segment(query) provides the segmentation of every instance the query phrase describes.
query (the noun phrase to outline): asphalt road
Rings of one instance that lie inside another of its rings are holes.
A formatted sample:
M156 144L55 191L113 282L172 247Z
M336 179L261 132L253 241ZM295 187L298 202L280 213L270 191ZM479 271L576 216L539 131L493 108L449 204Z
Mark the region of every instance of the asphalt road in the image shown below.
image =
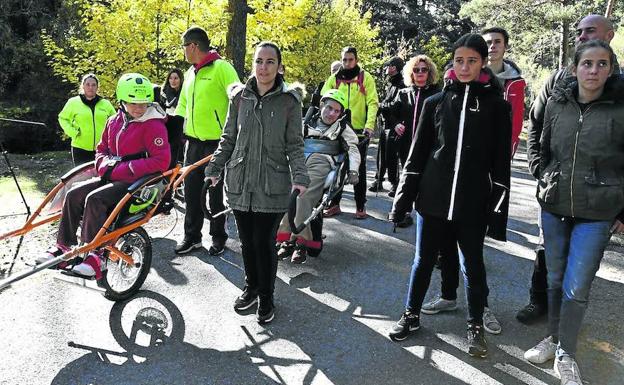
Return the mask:
M182 215L157 218L149 227L154 249L153 267L139 295L127 302L115 303L106 300L101 293L59 281L57 272L47 271L20 282L0 293L0 384L341 384L558 384L551 365L535 366L525 361L521 355L546 335L546 322L529 327L515 321L515 312L526 303L537 233L534 182L527 172L524 154L519 154L513 165L512 201L507 244L488 240L485 251L492 309L502 323L503 333L488 337L490 353L487 359L473 359L465 353L465 293L460 287L460 309L449 314L422 317L422 329L400 344L387 339L387 331L401 313L413 254L414 228L400 229L395 234L385 218L392 201L384 194L369 194L368 219L359 222L352 218L355 209L350 192L345 193L342 215L325 221L326 244L322 255L302 266L281 261L276 284L276 319L266 327L256 324L254 314L238 315L231 308L243 285L240 250L233 219L229 219L227 251L221 257L210 257L204 248L183 256L175 256L173 248L182 235ZM592 295L579 342L578 360L587 385L621 385L624 381L624 333L621 320L624 303L624 264L621 247L611 244L593 286ZM22 254L26 260L47 247L51 232L25 242ZM439 273L435 271L428 297L433 297L439 291ZM5 242L1 246L6 259L15 243ZM369 155L369 184L374 174L372 159ZM19 258L15 268L24 268ZM3 229L13 223L3 222Z

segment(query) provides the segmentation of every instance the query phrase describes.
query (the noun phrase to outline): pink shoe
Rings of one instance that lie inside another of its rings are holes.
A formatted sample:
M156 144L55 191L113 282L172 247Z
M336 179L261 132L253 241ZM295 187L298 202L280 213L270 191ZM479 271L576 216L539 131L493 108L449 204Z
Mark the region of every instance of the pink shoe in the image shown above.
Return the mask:
M88 255L86 259L80 264L75 266L72 270L73 273L79 276L86 278L92 278L95 276L96 281L102 279L101 266L101 256L97 252L91 251Z
M356 210L355 217L355 219L361 220L362 219L366 219L367 215L366 210L364 209L360 210Z

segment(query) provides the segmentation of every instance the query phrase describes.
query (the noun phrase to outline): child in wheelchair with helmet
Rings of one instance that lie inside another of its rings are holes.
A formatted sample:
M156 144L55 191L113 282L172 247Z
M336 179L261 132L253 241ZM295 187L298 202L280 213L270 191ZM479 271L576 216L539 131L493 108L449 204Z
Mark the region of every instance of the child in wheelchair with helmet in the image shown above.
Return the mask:
M337 89L330 89L322 96L319 111L308 118L304 122L304 152L306 156L306 166L310 179L310 183L304 195L297 197L294 223L299 226L310 216L316 204L321 200L328 176L333 170L336 178L340 178L340 170L336 170L337 164L342 162L345 150L348 151L349 169L346 182L352 184L356 184L359 178L358 169L360 162L360 155L357 147L358 138L348 123L348 118L345 113L347 102L345 95ZM302 231L298 234L293 233L286 213L280 224L277 235L277 241L280 245L278 252L278 258L285 259L290 257L292 263L303 263L307 260L308 250L320 251L322 244L320 239L315 240L310 224L304 227Z
M120 105L120 111L108 120L100 142L97 144L95 166L98 176L76 184L68 191L64 201L56 244L36 259L35 263L40 264L61 255L78 243L76 231L81 226L81 242L88 243L97 235L112 209L126 193L129 186L137 180L146 175L167 170L171 157L165 124L165 114L159 106L153 103L153 86L145 76L135 73L122 75L118 82L116 92ZM97 249L90 252L84 260L78 264L59 266L80 277L101 279L101 269L102 249Z

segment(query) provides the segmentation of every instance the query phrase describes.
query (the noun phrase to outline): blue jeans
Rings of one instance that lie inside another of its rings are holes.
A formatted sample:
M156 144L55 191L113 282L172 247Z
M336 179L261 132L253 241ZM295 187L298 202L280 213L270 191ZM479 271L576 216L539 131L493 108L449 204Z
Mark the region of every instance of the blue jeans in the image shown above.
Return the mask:
M459 246L461 267L466 287L466 293L468 305L468 322L482 325L482 320L487 288L485 266L483 260L483 246L486 229L486 223L449 221L435 217L417 214L416 219L416 249L410 277L406 303L406 309L416 314L420 313L422 304L430 283L433 267L438 254L445 246L450 244Z
M555 215L542 210L542 221L548 283L548 305L549 331L551 335L559 340L559 347L557 351L557 356L568 355L575 356L579 331L587 306L591 285L598 269L610 236L610 227L613 221L603 221L589 220Z

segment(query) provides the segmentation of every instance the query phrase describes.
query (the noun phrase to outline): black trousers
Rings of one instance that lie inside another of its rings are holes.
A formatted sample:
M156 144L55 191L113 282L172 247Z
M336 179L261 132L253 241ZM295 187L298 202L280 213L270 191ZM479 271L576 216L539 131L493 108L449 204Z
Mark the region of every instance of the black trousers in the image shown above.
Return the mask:
M90 162L95 160L95 151L90 151L75 147L71 147L71 153L74 167L85 163Z
M269 213L233 210L241 244L242 254L244 265L246 286L251 290L257 292L258 295L268 299L273 297L274 287L277 269L277 252L275 247L277 230L281 219L285 213Z
M391 131L386 129L382 131L379 139L377 157L377 172L375 177L377 181L383 181L387 170L388 175L388 181L394 186L398 185L399 176L398 167L397 147L395 137L391 135Z
M546 307L548 306L547 295L548 290L547 279L547 270L545 258L543 235L541 217L541 207L538 216L539 238L539 245L535 248L536 256L534 262L534 267L532 275L530 291L530 302L536 304Z
M184 189L186 208L184 225L185 239L196 241L202 240L202 230L204 217L200 202L201 190L203 186L205 176L203 166L194 170L188 174L184 181ZM185 165L191 164L213 153L218 146L218 140L205 141L189 138L185 156ZM223 177L221 180L214 188L210 188L208 194L208 204L212 213L218 213L225 210L223 199ZM225 223L226 217L222 215L210 222L210 228L209 232L213 241L224 242L228 237L225 228Z
M365 209L366 197L366 190L367 186L366 179L366 164L368 145L369 142L367 138L362 136L359 141L358 148L360 152L361 162L358 170L359 176L359 182L354 187L354 198L356 203L356 207L359 211ZM339 205L342 198L342 189L332 200L330 206Z
M68 247L78 244L76 233L82 218L81 235L81 241L85 243L92 241L95 236L99 231L113 209L122 197L126 194L129 184L121 182L115 182L107 183L103 181L99 177L78 183L68 191L63 206L61 219L57 236L57 243Z

